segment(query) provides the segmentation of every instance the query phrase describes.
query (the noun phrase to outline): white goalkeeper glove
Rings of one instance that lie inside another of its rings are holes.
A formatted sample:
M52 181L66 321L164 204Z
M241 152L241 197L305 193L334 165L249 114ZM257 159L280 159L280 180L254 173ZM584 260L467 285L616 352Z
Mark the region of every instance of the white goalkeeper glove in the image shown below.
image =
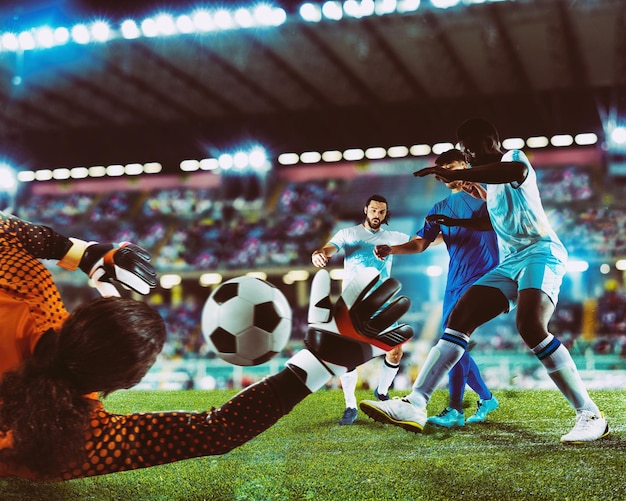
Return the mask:
M324 386L333 376L338 376L407 341L413 337L413 328L406 324L395 325L410 307L410 300L405 296L394 297L401 288L400 282L392 278L385 280L380 286L373 288L379 280L379 271L373 268L367 268L347 285L342 295L333 306L330 296L330 276L326 270L319 270L314 277L311 289L308 320L309 327L305 340L306 349L302 350L287 361L287 366L297 374L311 392L315 391Z
M72 245L64 257L59 261L58 265L69 270L75 271L78 267L88 275L102 296L117 296L121 295L112 283L116 282L141 294L148 294L157 284L155 268L151 265L149 252L137 245L127 242L116 244L103 244L96 242L87 242L74 238L70 238Z

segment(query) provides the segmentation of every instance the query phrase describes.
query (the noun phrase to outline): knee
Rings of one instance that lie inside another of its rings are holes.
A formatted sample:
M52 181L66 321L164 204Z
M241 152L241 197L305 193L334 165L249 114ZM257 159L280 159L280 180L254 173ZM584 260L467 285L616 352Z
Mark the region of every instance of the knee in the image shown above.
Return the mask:
M390 363L395 365L399 364L403 354L402 347L398 346L387 352L386 356L386 360Z
M538 339L541 340L548 335L547 327L537 319L530 316L519 317L519 315L516 320L516 326L521 337L526 341L534 342Z

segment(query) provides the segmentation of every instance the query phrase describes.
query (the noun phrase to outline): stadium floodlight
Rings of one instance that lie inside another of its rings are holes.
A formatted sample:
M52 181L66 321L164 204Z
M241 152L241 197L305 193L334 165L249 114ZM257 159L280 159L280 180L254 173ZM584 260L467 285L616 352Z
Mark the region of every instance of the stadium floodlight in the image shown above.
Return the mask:
M35 38L36 42L38 46L44 48L48 48L52 47L55 43L54 31L49 26L44 26L34 30Z
M215 24L211 16L208 11L204 10L198 10L192 15L192 19L193 23L197 30L205 32L210 31L215 29Z
M278 162L282 165L294 165L298 163L299 161L299 155L295 153L284 153L278 156Z
M219 166L219 162L217 159L213 158L205 158L200 160L199 165L200 169L202 170L209 171L216 170Z
M343 15L343 11L340 2L331 0L325 2L322 6L322 13L325 18L331 20L337 21L342 19Z
M610 135L610 139L614 144L618 145L622 145L626 144L626 128L621 126L617 126L611 131Z
M52 171L52 177L56 180L65 180L70 178L70 170L66 168L57 168Z
M125 173L124 168L124 166L120 164L113 164L106 167L106 175L113 177L121 176Z
M443 273L443 268L439 265L430 265L426 267L426 275L430 277L438 277L442 275Z
M83 179L88 177L89 173L88 169L84 167L76 167L71 169L70 170L70 177L74 179Z
M196 171L200 168L200 164L197 160L193 159L188 159L180 162L179 167L181 171L187 172L191 172Z
M36 45L34 37L30 31L24 31L19 34L18 37L19 46L21 50L30 50L34 49Z
M35 171L35 179L38 181L47 181L51 179L52 179L52 171L49 169L43 169Z
M224 153L226 154L221 154L218 158L219 165L221 169L226 170L230 169L232 168L234 164L234 160L233 155Z
M600 273L604 275L609 274L611 270L611 266L609 264L605 263L604 263L600 265Z
M626 269L626 259L620 259L616 261L615 266L617 270L621 271L625 271Z
M360 160L364 158L365 154L363 150L359 148L352 148L344 151L343 154L344 159L348 161L356 161Z
M162 274L159 283L162 288L167 290L172 288L182 283L182 277L177 274Z
M343 9L345 14L350 17L355 18L361 18L362 16L361 7L361 3L356 0L346 0L343 5Z
M523 148L525 144L525 141L521 138L507 138L502 141L502 147L508 150L518 150Z
M91 166L93 167L89 167L88 172L89 170L89 177L104 177L106 174L106 168L103 166Z
M249 157L247 153L245 152L240 151L236 153L235 153L233 157L233 166L237 169L241 170L244 169L249 166Z
M317 163L319 162L321 158L321 154L318 152L311 151L309 152L305 152L300 155L300 161L303 163Z
M215 12L213 19L216 26L221 29L224 30L232 29L235 24L232 17L230 12L225 9L220 9Z
M203 273L199 278L199 285L203 287L207 287L220 284L223 280L222 274L217 273Z
M82 24L77 24L70 29L71 37L76 43L84 45L89 43L91 39L90 31L86 25Z
M387 153L389 157L394 158L402 158L408 156L409 152L409 149L405 146L395 146L388 148Z
M454 7L459 4L459 0L431 0L431 4L436 8L445 9L449 8Z
M173 35L177 33L177 27L172 16L168 14L159 14L155 20L157 27L158 32L162 35L167 36Z
M534 136L536 137L531 137L526 140L526 145L530 148L542 148L548 146L549 142L548 138L544 136Z
M144 173L149 174L156 174L161 172L162 170L162 164L158 162L148 162L143 165Z
M385 158L387 154L387 150L385 148L379 147L371 147L366 150L365 153L366 158L373 160Z
M28 171L22 171L18 172L17 177L18 181L23 182L30 182L35 181L36 177L34 171L26 170Z
M261 4L254 9L253 16L257 24L263 26L279 26L286 21L286 12L280 8L275 8L265 4Z
M402 13L413 12L419 9L420 4L420 0L398 0L397 12Z
M437 143L432 146L432 153L439 155L449 150L454 148L454 144L447 142L443 142L441 143Z
M17 187L17 177L14 169L8 165L0 162L0 190L1 190L11 195L15 194Z
M397 5L397 0L375 0L375 13L380 16L390 14L396 11Z
M569 259L566 265L566 270L571 273L576 272L581 273L587 271L589 268L589 264L587 261L576 259Z
M414 156L425 156L430 154L431 153L431 149L430 145L422 144L415 144L417 145L412 145L409 150L410 154Z
M255 25L255 20L253 16L249 10L244 8L241 8L236 10L233 16L235 22L239 26L243 28L249 28Z
M20 45L18 39L16 35L12 33L4 33L1 38L0 41L2 45L6 50L13 51L17 51Z
M137 24L134 20L130 19L123 21L120 28L122 35L125 39L135 39L141 37L141 31Z
M111 30L109 24L104 21L95 21L90 27L91 36L95 41L100 42L105 42L109 40L111 36Z
M139 175L143 173L143 165L139 163L131 163L124 166L124 173L127 175Z
M248 272L244 275L256 278L267 281L267 273L260 271L255 271L251 272Z
M337 150L327 150L322 153L322 160L326 162L335 162L340 161L343 157L341 152Z
M145 18L141 23L141 33L146 37L155 37L159 35L158 26L156 22L153 18Z
M70 38L70 34L69 30L65 27L59 27L54 30L54 39L57 45L63 45L69 42Z
M186 15L181 15L176 18L176 27L180 33L186 34L193 33L195 29L193 21L190 16Z
M300 16L304 21L309 22L320 22L322 18L322 13L321 9L318 5L311 3L305 3L300 7L299 12Z
M598 143L598 136L594 133L579 133L574 138L575 143L582 146L585 145L592 145Z
M264 149L260 147L254 147L248 154L250 166L257 170L261 170L267 163L267 155Z
M573 138L571 135L567 134L559 134L561 135L556 135L551 138L550 141L551 144L556 147L562 147L569 146L574 143L573 142Z

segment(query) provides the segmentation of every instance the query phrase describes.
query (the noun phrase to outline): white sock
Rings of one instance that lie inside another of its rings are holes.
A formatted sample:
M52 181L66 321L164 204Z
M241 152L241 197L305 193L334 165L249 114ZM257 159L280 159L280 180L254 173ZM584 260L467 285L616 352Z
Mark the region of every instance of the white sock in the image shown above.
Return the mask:
M358 376L356 369L344 374L340 376L341 383L343 390L346 408L357 408L356 396L355 393L357 384Z
M386 357L383 357L383 362L379 382L377 387L377 391L379 395L385 395L387 394L392 383L399 370L399 364L393 364L386 359Z
M412 391L407 397L410 402L419 407L425 408L433 392L442 379L446 376L449 371L460 359L467 348L469 336L461 332L446 328L442 337L434 347L430 351L422 369L412 387Z
M531 350L542 363L546 369L548 374L558 388L573 408L577 411L588 410L598 415L600 414L598 407L591 399L583 383L576 366L567 348L560 343L561 342L551 334Z

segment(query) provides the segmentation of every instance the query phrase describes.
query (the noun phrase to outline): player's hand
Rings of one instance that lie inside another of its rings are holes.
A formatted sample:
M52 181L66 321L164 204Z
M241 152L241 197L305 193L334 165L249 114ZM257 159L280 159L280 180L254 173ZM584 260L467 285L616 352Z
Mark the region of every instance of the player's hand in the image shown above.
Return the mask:
M119 295L112 284L116 282L141 294L148 294L157 284L155 269L150 262L150 253L138 245L126 241L119 244L105 244L93 243L87 247L80 263L80 267L94 282L102 295Z
M309 327L305 340L307 347L322 360L343 366L351 369L413 338L413 328L406 324L395 325L408 310L410 306L410 300L405 296L399 296L394 298L401 288L400 282L391 277L375 288L379 280L379 271L373 268L366 268L346 286L342 295L333 306L330 297L330 276L324 269L317 272L312 283L309 311Z
M466 181L461 184L461 189L473 197L480 200L487 201L487 192L485 188L481 184L473 182Z
M391 246L384 244L379 244L381 245L376 245L374 249L374 253L377 258L382 260L384 259L391 254Z
M322 268L326 266L328 262L329 258L326 256L324 252L315 250L312 254L312 264L318 268Z
M430 223L433 223L445 226L451 226L452 220L454 219L442 214L431 214L426 217L425 220Z

